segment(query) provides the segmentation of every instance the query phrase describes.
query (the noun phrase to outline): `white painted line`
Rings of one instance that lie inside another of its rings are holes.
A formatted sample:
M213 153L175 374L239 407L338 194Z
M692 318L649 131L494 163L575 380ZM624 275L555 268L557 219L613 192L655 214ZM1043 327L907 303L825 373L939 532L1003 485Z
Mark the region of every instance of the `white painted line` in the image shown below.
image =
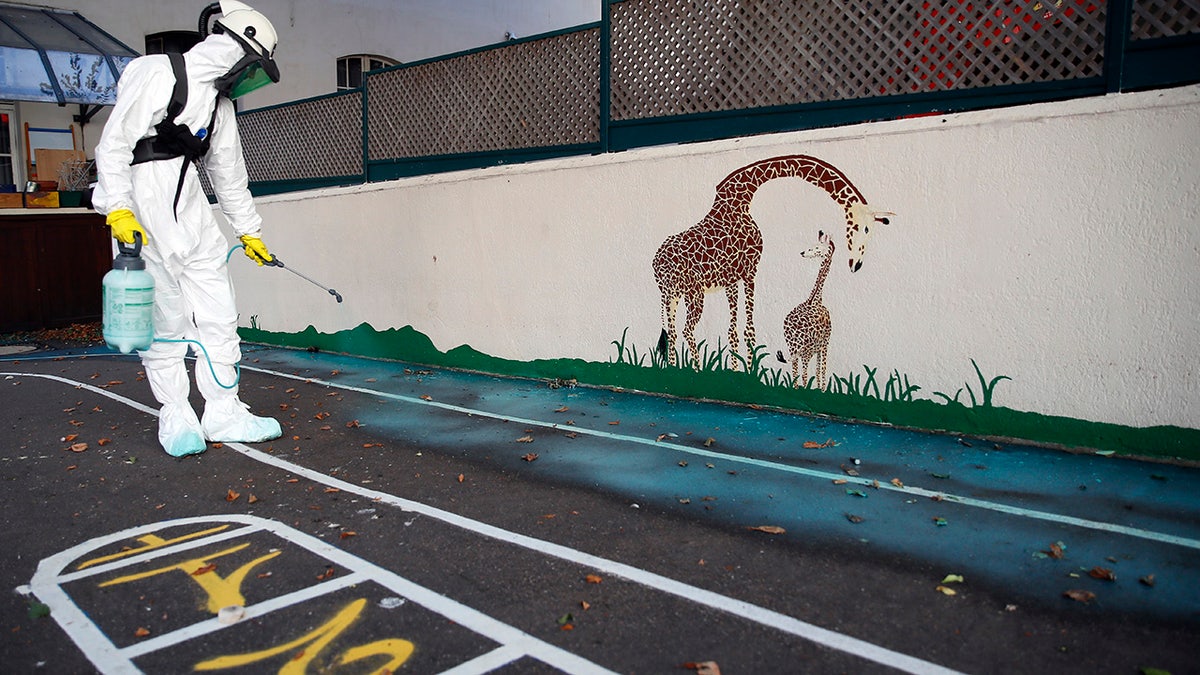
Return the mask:
M906 672L918 674L949 675L957 672L939 665L808 623L781 613L693 586L638 568L549 542L506 530L417 502L363 487L325 475L239 443L223 444L259 462L281 468L319 483L427 516L478 534L594 569L805 639L827 647ZM391 576L392 589L430 608L443 602L458 604L415 585L388 571L380 569L382 573ZM595 672L584 668L596 666L571 653L558 650L560 658L573 663L559 667L571 673ZM45 377L75 385L79 383L54 376L16 373L21 376ZM318 381L259 369L252 370L303 381ZM499 625L517 634L501 643L513 642L526 635L504 624ZM93 392L118 400L128 400L92 386ZM530 654L538 659L555 666L545 654ZM495 621L477 611L463 607L489 622ZM396 397L364 389L363 393ZM446 407L465 412L475 412L442 404ZM338 549L332 549L331 553L349 556ZM111 649L111 643L101 634L102 639ZM480 414L497 417L489 412ZM320 546L328 545L315 539Z
M241 366L245 369L289 379L420 405L434 407L455 412L555 430L568 431L618 441L662 448L706 458L737 463L827 480L839 480L879 489L927 497L938 496L949 502L1011 515L1128 536L1200 550L1200 540L1138 528L1019 507L910 486L898 487L886 480L877 480L821 471L770 461L728 454L647 438L618 434L607 431L516 417L369 389L248 366Z
M525 654L524 650L510 645L505 645L443 672L440 675L474 675L491 672L521 658Z
M264 616L274 611L285 608L370 580L369 576L363 573L354 573L334 578L306 588L246 607L244 617L237 623L228 625L222 624L214 617L128 646L120 650L121 656L131 660L162 649L171 647L183 642L201 637L255 618Z

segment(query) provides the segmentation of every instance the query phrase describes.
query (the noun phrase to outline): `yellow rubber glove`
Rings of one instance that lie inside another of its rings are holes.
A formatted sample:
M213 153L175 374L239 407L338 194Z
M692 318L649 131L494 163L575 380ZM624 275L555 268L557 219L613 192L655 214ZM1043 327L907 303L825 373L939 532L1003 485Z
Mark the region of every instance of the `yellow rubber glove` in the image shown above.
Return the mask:
M106 223L110 226L113 237L122 243L129 244L135 244L134 233L140 233L143 246L149 241L146 232L129 209L120 209L107 214Z
M269 252L267 248L260 238L252 235L241 235L240 240L244 246L244 251L247 257L261 266L266 262L271 262L274 258Z

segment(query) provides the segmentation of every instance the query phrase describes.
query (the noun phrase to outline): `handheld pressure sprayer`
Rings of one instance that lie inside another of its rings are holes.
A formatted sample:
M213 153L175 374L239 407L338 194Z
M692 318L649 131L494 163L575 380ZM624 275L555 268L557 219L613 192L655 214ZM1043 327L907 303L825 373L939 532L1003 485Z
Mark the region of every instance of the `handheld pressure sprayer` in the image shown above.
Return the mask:
M113 267L102 279L102 333L108 347L126 354L132 351L149 349L153 342L192 344L203 353L215 382L224 389L233 389L240 380L240 365L234 383L227 385L219 381L204 345L197 340L155 338L153 331L154 278L146 271L145 261L141 258L142 234L135 231L133 245L117 241L118 255L114 258ZM285 265L277 256L270 261L264 261L265 265L282 268L328 292L339 303L344 302L340 293ZM243 245L232 247L226 257L227 262L234 252Z
M146 270L145 261L141 258L142 236L140 232L134 232L134 244L130 246L117 240L118 253L113 262L113 268L102 278L102 333L108 347L126 354L134 350L147 350L153 342L192 344L205 355L214 383L225 389L234 389L240 381L240 366L236 367L236 377L234 383L226 385L218 378L206 348L198 340L155 338L153 329L154 279Z

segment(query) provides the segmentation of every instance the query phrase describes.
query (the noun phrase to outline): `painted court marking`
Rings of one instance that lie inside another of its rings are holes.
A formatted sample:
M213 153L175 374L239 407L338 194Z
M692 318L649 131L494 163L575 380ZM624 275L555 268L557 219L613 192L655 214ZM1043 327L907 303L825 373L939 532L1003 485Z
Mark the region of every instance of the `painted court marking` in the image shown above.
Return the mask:
M247 607L243 622L362 583L374 582L500 645L486 653L458 665L450 672L484 673L527 656L569 673L604 674L613 672L583 658L535 638L530 635L311 536L277 522L255 516L236 514L185 518L141 526L98 537L51 556L40 563L29 585L17 590L25 594L32 593L51 608L51 615L102 673L140 673L132 660L229 627L213 617L120 649L79 607L61 587L67 582L99 576L165 556L264 531L283 539L283 546L298 546L350 571L335 578ZM64 574L66 568L86 554L106 546L173 527L233 522L245 525L223 533L196 538L186 543L161 546L108 563Z
M917 674L951 675L957 671L808 623L784 614L697 587L629 565L510 531L410 500L343 481L282 459L239 443L225 443L224 446L262 463L272 465L319 483L429 517L474 533L607 573L650 588L802 638L829 648L906 672ZM0 376L36 377L64 383L107 397L156 417L157 411L131 399L88 384L53 375L0 372ZM254 368L258 372L412 402L431 403L418 399L326 383L316 380ZM111 642L89 621L79 629L89 645L98 646ZM515 419L443 404L435 404L448 409L502 419ZM71 604L56 584L45 589L49 598L61 593L57 600ZM568 668L568 672L586 672Z

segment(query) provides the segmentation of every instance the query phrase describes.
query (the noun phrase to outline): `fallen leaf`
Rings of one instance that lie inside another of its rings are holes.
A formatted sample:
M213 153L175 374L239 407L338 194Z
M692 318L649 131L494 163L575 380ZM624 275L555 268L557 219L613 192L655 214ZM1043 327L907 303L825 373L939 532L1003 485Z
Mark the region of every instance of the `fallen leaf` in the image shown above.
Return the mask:
M357 533L354 531L344 531L339 534L339 539L345 539L351 537L357 536Z
M535 461L540 456L535 453L528 453L522 456L523 461L530 462Z
M1155 584L1155 574L1149 574L1140 578L1139 577L1139 582L1149 587L1153 587Z
M423 395L419 397L422 398L420 399L427 401L433 401L432 396L428 395Z
M706 661L697 663L689 662L682 664L683 668L696 671L698 675L720 675L719 665L714 661Z
M759 526L747 527L747 529L757 531L765 532L765 533L778 535L787 532L784 528L778 526L766 525Z
M327 494L336 493L338 493L342 491L338 488L334 487L326 487L323 492Z
M849 481L845 479L835 479L831 482L836 485L843 485L848 483Z
M382 447L382 443L366 443L362 445L363 448L367 448Z
M326 425L319 428L321 429L318 430L325 431L330 431L332 426Z
M214 563L210 563L210 564L202 566L191 573L192 576L198 576L212 572L217 569L217 565Z
M688 466L688 462L686 460L682 460L678 462L678 466L687 468L686 467Z
M585 582L593 584L598 584L602 583L602 579L600 576L593 574L588 574L585 578Z
M110 443L111 443L111 439L107 438L100 438L97 442L99 446L105 446Z
M344 425L348 428L357 428L361 426L360 422L356 419Z
M328 579L333 577L335 573L334 568L330 566L326 568L325 572L317 576L316 579L320 581Z
M889 482L893 485L899 488L903 488L904 486L903 482L898 478L894 478Z
M703 443L704 447L710 447L716 443L715 438L709 437Z
M524 443L530 443L534 442L534 438L528 435L517 439L515 442Z
M864 522L865 519L861 516L856 515L852 514L846 514L846 517L849 522L856 524Z
M138 627L134 633L135 637L142 638L146 637L150 635L150 631L143 627Z
M1116 574L1110 569L1096 566L1089 571L1089 576L1100 580L1111 581L1116 581Z
M1095 593L1088 591L1075 589L1077 590L1069 590L1064 592L1062 596L1084 603L1088 603L1096 597Z
M80 442L72 444L68 449L73 452L78 453L85 451L88 447L87 443Z
M66 436L61 439L64 442L72 442L79 436L76 434L72 434Z
M72 420L68 422L73 426L81 426L84 424L82 421Z
M942 580L941 584L954 583L963 583L964 579L961 575L953 574L949 574Z
M945 586L939 585L934 589L948 596L953 596L957 594L955 590Z
M589 610L591 605L586 601L581 601L580 603L583 610L585 611Z
M930 472L929 475L935 478L940 479L949 479L952 475L948 473L942 474L944 473L938 473Z
M566 412L570 409L566 406L564 405L554 410L554 412L559 413Z
M859 491L861 490L847 488L845 491L847 495L865 498L868 496L865 492Z
M314 419L321 420L328 418L331 414L327 412L319 412L314 415Z
M579 435L579 434L575 432L568 432L563 435L571 439L576 439Z
M457 481L462 484L465 480L465 475L461 473L457 476Z
M225 497L226 502L234 502L240 497L240 493L236 492L230 488Z
M255 495L251 493L248 498L248 503L252 504L258 502L259 500Z
M803 443L803 448L808 449L818 449L823 447L823 444L811 441L807 441Z
M1051 544L1048 551L1046 552L1049 557L1056 559L1062 559L1065 555L1066 546L1061 542L1056 542Z

